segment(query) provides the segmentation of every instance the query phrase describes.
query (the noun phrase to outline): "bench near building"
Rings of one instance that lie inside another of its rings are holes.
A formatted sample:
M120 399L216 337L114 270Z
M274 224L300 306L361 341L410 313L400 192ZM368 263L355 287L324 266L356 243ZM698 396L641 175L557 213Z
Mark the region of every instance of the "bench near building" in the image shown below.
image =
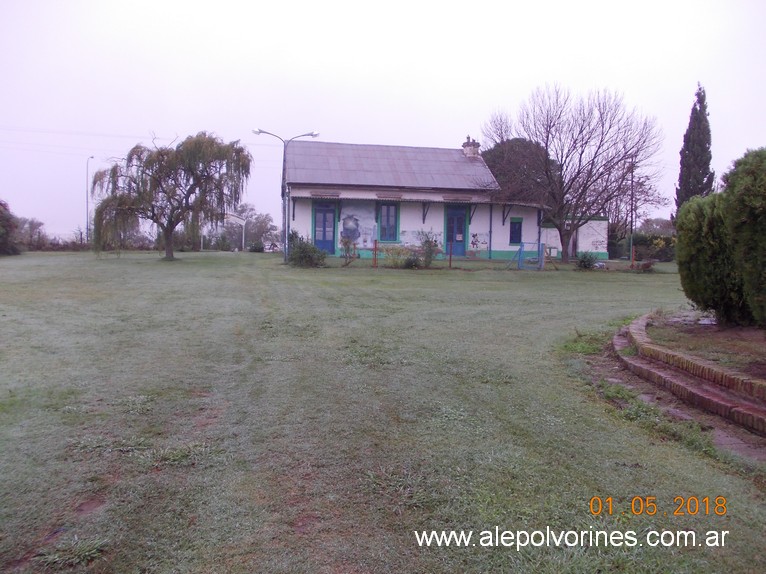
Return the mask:
M420 246L422 232L428 232L438 243L444 255L451 252L454 257L509 259L516 257L523 243L526 256L535 256L542 238L542 206L533 204L502 201L498 184L479 153L479 144L469 138L459 149L349 144L292 140L285 151L285 176L287 188L289 228L330 254L341 254L341 238L351 239L360 257L372 257L375 241L380 248L387 245Z

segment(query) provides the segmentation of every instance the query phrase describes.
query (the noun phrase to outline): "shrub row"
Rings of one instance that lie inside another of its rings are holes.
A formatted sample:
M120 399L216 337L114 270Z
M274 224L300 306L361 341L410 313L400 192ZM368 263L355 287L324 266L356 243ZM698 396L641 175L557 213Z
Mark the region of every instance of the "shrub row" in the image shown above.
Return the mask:
M682 205L677 216L677 236L676 254L682 286L687 297L702 309L714 311L720 322L740 325L755 324L766 328L766 148L749 152L735 162L733 168L723 177L724 191L710 196L693 198Z
M637 261L649 260L656 260L666 262L675 260L675 237L671 236L656 234L634 233L632 241L635 252L635 257ZM625 239L618 241L611 239L608 242L608 253L610 259L619 259L623 257L630 258L630 239Z

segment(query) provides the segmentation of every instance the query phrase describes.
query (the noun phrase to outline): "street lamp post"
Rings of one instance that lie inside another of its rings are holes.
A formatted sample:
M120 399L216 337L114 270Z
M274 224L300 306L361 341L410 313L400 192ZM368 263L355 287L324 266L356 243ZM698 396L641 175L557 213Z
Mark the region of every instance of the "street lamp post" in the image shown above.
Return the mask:
M86 231L86 244L89 244L90 240L89 235L89 227L90 223L89 208L89 160L94 158L94 156L89 156L86 161Z
M282 223L283 255L285 264L288 260L289 218L289 204L288 197L289 193L286 180L286 154L289 143L294 140L303 137L310 137L314 138L318 137L319 133L314 131L298 135L286 140L275 134L261 129L252 130L255 135L267 134L278 139L283 142L283 156L281 186L282 208Z
M633 240L634 230L634 214L635 210L634 203L634 178L635 164L631 162L630 185L630 247L631 269L635 269L635 264Z
M225 219L234 221L242 226L242 252L246 251L245 250L245 237L246 223L250 220L235 214L226 214Z

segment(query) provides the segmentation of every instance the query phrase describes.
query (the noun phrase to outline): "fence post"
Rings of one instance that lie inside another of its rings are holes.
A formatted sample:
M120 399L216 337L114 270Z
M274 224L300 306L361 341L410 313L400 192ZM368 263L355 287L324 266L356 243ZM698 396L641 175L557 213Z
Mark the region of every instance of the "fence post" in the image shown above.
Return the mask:
M376 238L373 242L373 268L377 268L378 245L378 241Z

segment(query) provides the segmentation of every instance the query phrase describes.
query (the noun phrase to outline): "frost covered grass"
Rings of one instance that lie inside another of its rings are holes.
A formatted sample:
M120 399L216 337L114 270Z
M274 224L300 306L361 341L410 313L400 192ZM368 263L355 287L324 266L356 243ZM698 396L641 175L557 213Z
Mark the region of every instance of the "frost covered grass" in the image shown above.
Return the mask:
M578 352L592 351L597 342L580 334L603 332L627 317L684 304L677 274L648 274L509 271L503 268L405 271L354 266L304 270L283 266L279 254L183 253L179 261L164 264L155 254L124 253L120 258L78 254L31 254L0 260L0 570L35 572L43 562L50 570L108 572L584 572L749 572L763 562L764 486L673 440L661 440L634 421L619 416L571 368ZM414 530L487 529L683 529L731 531L725 548L602 548L596 549L418 548ZM590 497L613 497L621 512L636 495L656 497L664 516L591 516ZM674 496L720 496L729 500L727 516L672 516Z

